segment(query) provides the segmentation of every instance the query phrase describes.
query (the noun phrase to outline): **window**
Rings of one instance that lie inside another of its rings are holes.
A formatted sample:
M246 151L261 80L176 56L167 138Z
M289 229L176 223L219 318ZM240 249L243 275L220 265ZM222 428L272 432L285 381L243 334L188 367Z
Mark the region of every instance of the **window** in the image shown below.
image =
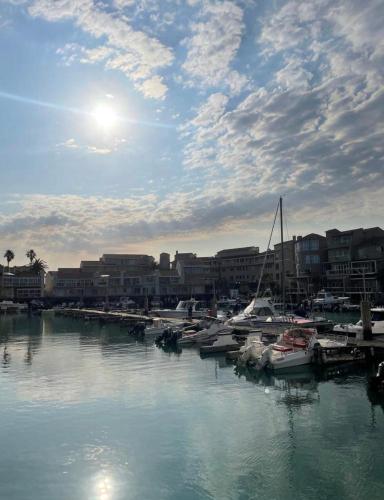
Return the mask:
M305 264L318 264L320 263L320 259L319 255L305 255Z

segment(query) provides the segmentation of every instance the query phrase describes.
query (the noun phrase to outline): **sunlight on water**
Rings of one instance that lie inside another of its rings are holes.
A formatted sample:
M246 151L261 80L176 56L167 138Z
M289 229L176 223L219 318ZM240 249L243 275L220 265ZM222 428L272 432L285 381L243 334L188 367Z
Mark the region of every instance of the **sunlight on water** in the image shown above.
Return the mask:
M41 317L8 316L0 319L1 364L0 383L2 402L0 409L0 436L2 447L0 458L0 498L42 500L213 499L283 498L288 499L381 499L384 485L382 474L382 440L384 429L383 402L369 400L365 370L316 373L308 367L296 372L276 376L244 370L239 372L222 357L201 359L194 349L185 349L180 353L162 351L154 346L152 341L143 342L130 337L124 328L114 325L106 326L57 317L48 312Z

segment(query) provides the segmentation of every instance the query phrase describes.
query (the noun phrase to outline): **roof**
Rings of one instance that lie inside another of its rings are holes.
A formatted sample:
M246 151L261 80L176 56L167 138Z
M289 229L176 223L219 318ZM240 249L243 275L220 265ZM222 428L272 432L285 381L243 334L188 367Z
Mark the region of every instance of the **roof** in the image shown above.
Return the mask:
M146 258L155 259L152 256L144 254L103 254L101 258L101 259L108 258L116 259L129 258Z
M218 252L217 251L216 257L231 257L239 255L247 255L252 254L259 253L259 247L254 246L251 246L247 247L242 247L229 249L225 249Z
M296 240L296 242L299 241L309 239L319 238L322 239L326 239L325 236L315 233L310 233L302 237L301 238Z

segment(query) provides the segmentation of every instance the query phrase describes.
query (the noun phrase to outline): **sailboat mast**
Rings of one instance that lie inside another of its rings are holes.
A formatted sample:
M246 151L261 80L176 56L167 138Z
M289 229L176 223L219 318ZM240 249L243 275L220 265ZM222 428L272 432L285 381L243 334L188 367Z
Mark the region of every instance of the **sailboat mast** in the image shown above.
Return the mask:
M285 267L284 252L283 231L283 218L282 201L282 197L280 197L280 221L281 243L281 268L280 283L282 295L282 306L283 314L285 314Z

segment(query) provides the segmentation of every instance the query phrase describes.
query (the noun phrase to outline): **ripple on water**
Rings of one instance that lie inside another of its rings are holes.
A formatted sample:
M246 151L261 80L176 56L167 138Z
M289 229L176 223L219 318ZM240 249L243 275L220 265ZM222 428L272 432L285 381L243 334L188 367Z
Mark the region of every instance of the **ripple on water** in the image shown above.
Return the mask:
M0 386L2 397L0 408L0 436L2 447L0 458L0 499L18 498L67 500L73 498L149 499L247 499L251 498L324 499L381 498L384 486L381 468L381 443L384 430L383 405L372 406L367 398L365 374L338 375L335 380L325 381L308 371L287 377L244 372L238 375L222 358L201 359L195 349L185 349L180 353L166 353L154 346L152 342L143 343L131 338L121 328L105 327L49 316L29 322L21 317L5 322L0 319L0 340L7 348L7 356L0 368Z

